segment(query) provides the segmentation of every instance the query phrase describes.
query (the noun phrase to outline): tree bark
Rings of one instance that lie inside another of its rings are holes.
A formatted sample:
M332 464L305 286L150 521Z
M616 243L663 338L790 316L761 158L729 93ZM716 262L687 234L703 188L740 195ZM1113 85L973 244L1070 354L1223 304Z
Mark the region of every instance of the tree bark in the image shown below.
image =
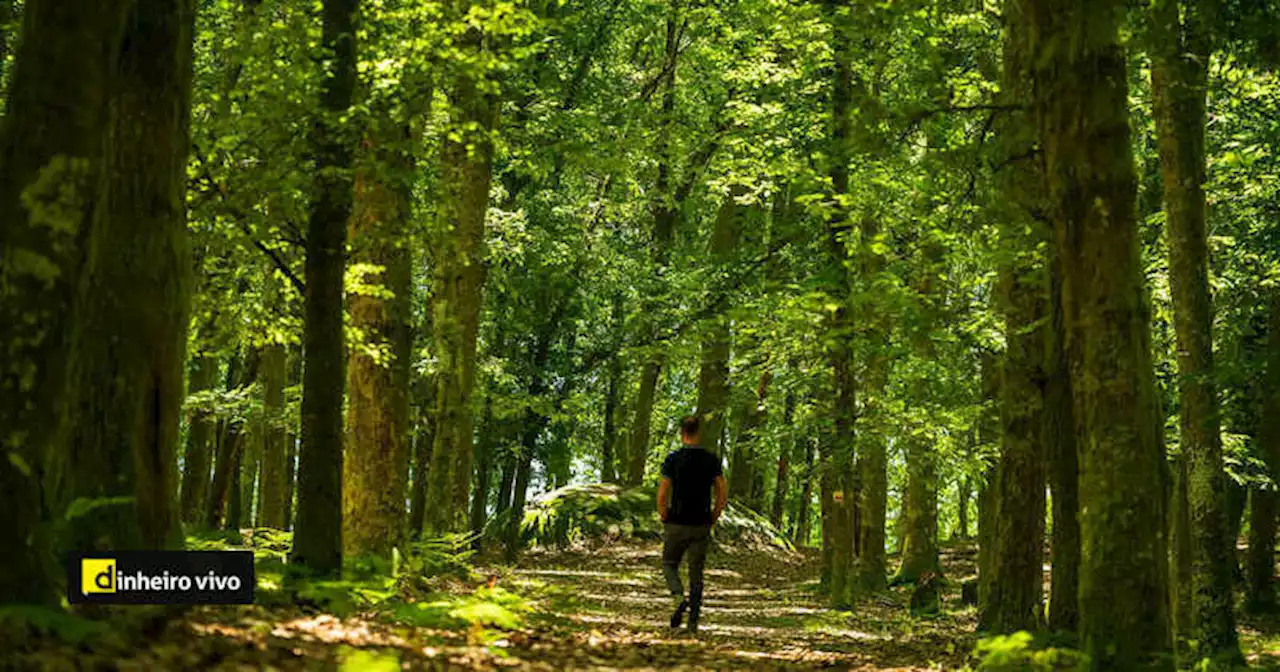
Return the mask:
M697 415L701 418L700 436L702 448L717 456L721 455L721 445L729 403L728 368L730 352L730 334L728 318L725 314L731 304L727 291L716 298L714 315L709 319L710 324L702 342L702 354L698 385ZM709 261L712 268L721 269L731 260L741 235L747 207L737 202L746 192L745 187L734 185L721 203L713 228L709 248ZM733 485L741 480L731 472L730 495L742 497L746 490L734 491Z
M1061 632L1075 632L1078 624L1078 602L1080 555L1079 498L1079 465L1076 439L1080 432L1075 419L1063 321L1064 317L1061 299L1061 260L1055 248L1050 244L1050 283L1044 387L1044 426L1046 449L1049 460L1049 487L1052 495L1051 582L1048 624L1051 629Z
M435 424L434 418L436 386L435 381L429 378L420 382L418 405L418 425L415 436L414 447L415 451L411 489L408 529L410 536L419 537L424 530L429 473L434 442Z
M1250 530L1247 560L1248 574L1248 583L1245 601L1245 610L1256 613L1274 612L1278 607L1274 583L1275 565L1276 517L1280 512L1280 498L1275 490L1255 488L1249 494L1250 514Z
M807 547L811 536L811 508L814 473L814 452L813 447L807 439L804 444L805 468L797 510L796 520L793 540L796 545L802 547Z
M937 504L935 456L923 438L910 436L905 438L907 458L907 483L904 496L904 508L903 512L905 528L900 564L894 583L914 583L926 572L940 573L937 539Z
M262 364L263 402L264 414L262 430L263 435L259 492L259 507L258 522L260 526L282 530L287 529L286 504L288 459L289 453L286 443L286 426L284 422L284 390L287 372L285 347L280 344L271 344L264 349Z
M1213 381L1212 307L1208 279L1208 250L1205 226L1205 113L1210 45L1196 1L1158 0L1152 8L1154 46L1151 75L1153 103L1163 184L1170 267L1169 274L1177 348L1181 449L1186 457L1190 531L1192 611L1191 636L1200 643L1198 654L1226 663L1243 664L1233 617L1233 540L1228 536L1224 472L1216 387ZM1185 16L1179 20L1179 4L1185 6Z
M439 220L431 232L433 269L433 316L434 342L438 355L436 427L428 490L427 528L435 532L450 532L466 528L473 460L471 398L475 376L475 360L482 290L486 275L484 225L492 172L493 144L491 136L498 119L498 103L473 74L456 73L449 95L453 108L456 135L445 134L441 151L440 207ZM459 48L478 53L482 47L480 33L474 28L466 33Z
M641 373L640 385L636 400L630 445L628 452L628 464L626 484L632 486L638 485L642 483L649 450L652 415L657 383L664 360L659 356L646 362Z
M830 582L827 588L833 605L839 608L847 607L851 600L849 580L855 545L854 508L857 498L854 469L854 429L857 394L851 343L852 337L849 310L848 252L844 232L848 227L849 211L842 201L849 193L849 166L853 136L853 45L851 8L831 2L828 6L832 30L833 74L828 176L831 180L835 213L827 223L828 291L837 307L829 317L827 355L832 368L835 397L833 406L835 431L834 444L827 454L823 469L829 476L830 503L824 498L824 535L830 537Z
M352 262L374 267L361 281L370 289L352 292L348 307L352 328L364 338L353 346L347 360L347 439L343 478L343 549L348 555L371 555L390 560L393 549L403 544L406 528L405 498L410 451L409 440L409 391L412 350L412 256L409 239L411 188L407 181L413 167L408 127L384 111L377 114L365 136L360 164L356 171L353 209L348 230Z
M1152 364L1134 210L1135 182L1130 141L1125 54L1117 36L1122 4L1115 0L1035 0L1028 3L1036 113L1048 179L1055 242L1063 260L1063 299L1075 412L1082 427L1080 497L1082 553L1079 600L1081 643L1094 669L1173 668L1167 598L1167 564L1163 496L1163 451L1157 429Z
M301 414L301 442L297 483L298 499L291 562L303 565L319 576L338 575L342 566L343 434L346 347L343 326L343 289L347 224L352 210L352 143L350 130L339 125L352 106L357 76L356 16L360 0L323 0L321 46L326 74L323 83L321 105L326 118L318 120L313 131L316 162L312 208L306 236L306 271L304 356L305 360Z
M39 523L48 515L62 515L62 511L44 512L41 465L51 456L65 397L68 312L76 279L74 238L87 225L99 181L110 84L132 0L28 0L24 3L22 36L18 41L0 131L0 255L0 347L5 348L5 362L0 371L0 448L6 455L0 462L0 523L16 544L0 562L0 602L57 604L53 579L56 565L49 556L50 545ZM24 203L24 191L39 206L29 209Z
M1036 630L1042 624L1043 556L1045 527L1046 447L1045 407L1043 393L1047 280L1045 258L1040 252L1048 233L1043 222L1035 219L1045 205L1044 173L1034 153L1035 127L1028 113L1017 112L1002 115L995 128L1009 161L995 175L1000 191L1001 246L1009 257L998 268L998 296L1004 319L1006 350L1002 359L999 403L1002 428L996 495L998 500L990 592L979 613L979 630L999 634ZM1024 7L1020 0L1006 1L1002 91L1006 105L1025 106L1030 96L1026 34L1022 29ZM1029 154L1036 159L1015 159Z
M195 410L191 413L188 423L188 437L183 466L180 501L180 514L183 522L194 524L202 520L203 506L206 501L212 463L211 444L216 424L206 411ZM198 355L192 364L189 385L192 393L210 390L216 385L219 365L217 358L209 355Z
M134 497L133 506L105 506L72 521L67 537L70 548L155 549L181 545L176 465L191 284L185 210L186 164L189 142L195 6L188 0L139 0L131 11L112 80L109 131L103 167L106 172L89 230L83 236L84 254L73 311L70 353L70 405L56 500L67 504L79 498Z

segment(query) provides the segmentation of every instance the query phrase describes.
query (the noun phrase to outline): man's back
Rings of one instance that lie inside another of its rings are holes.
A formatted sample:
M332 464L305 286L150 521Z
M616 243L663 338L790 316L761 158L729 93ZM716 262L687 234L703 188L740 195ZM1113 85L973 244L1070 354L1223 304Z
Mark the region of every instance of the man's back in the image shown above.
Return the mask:
M716 478L722 475L722 467L718 457L697 446L688 445L669 454L662 467L662 475L670 479L672 484L672 498L666 522L683 525L711 525L713 521L711 502L711 491Z

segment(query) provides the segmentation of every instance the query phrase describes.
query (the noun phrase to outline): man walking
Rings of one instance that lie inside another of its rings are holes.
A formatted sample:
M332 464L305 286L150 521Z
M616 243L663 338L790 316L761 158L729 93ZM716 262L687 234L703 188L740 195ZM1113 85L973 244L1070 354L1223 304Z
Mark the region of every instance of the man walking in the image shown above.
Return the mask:
M676 608L670 620L671 628L678 628L688 609L688 631L696 633L703 594L703 576L711 529L727 505L727 487L719 457L702 449L699 443L699 418L687 415L681 422L682 448L669 454L662 467L657 500L658 513L664 524L663 573ZM685 597L679 574L679 563L688 552L689 595ZM711 503L711 489L715 490L714 510Z

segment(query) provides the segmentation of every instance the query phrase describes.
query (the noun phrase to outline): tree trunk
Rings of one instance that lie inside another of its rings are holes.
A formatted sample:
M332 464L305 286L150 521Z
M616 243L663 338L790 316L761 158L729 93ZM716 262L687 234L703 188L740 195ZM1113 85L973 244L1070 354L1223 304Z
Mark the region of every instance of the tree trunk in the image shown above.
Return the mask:
M984 474L984 481L978 491L977 501L978 515L978 552L977 567L979 586L979 613L983 611L992 591L991 587L994 572L993 568L996 545L995 535L998 512L996 495L998 480L998 475L994 467L989 467Z
M469 523L469 529L475 536L473 547L478 553L481 549L480 535L486 523L487 506L496 442L497 429L492 410L494 391L490 391L485 397L484 409L479 432L479 440L476 445L476 484L471 503ZM502 348L500 347L495 350L501 352ZM501 336L497 340L501 344Z
M243 512L240 519L242 527L256 528L256 513L255 500L256 486L261 464L261 456L263 448L262 424L258 422L248 429L245 447L241 454L241 459L239 471L239 497L238 501L242 507Z
M912 436L905 437L907 460L907 483L904 496L905 535L903 541L900 565L894 583L914 583L926 572L940 573L937 539L936 494L936 475L935 456L923 438Z
M811 507L814 472L814 450L807 439L804 443L805 463L805 469L797 511L794 538L794 542L797 546L804 547L808 545L811 534Z
M633 420L630 446L628 452L628 464L626 484L633 487L643 482L645 466L649 452L650 428L657 384L663 363L663 357L657 356L646 362L641 373L640 385L635 404L635 412Z
M306 270L304 355L305 361L301 415L301 443L297 483L298 499L291 562L306 566L318 576L333 576L340 572L342 563L343 435L346 348L343 321L343 289L347 224L352 210L352 139L348 129L336 126L352 106L357 76L356 16L360 0L323 0L322 46L327 74L322 89L323 118L317 121L313 135L316 159L313 202L306 237Z
M723 292L715 300L715 313L709 320L710 324L702 342L702 354L698 385L697 415L701 418L700 436L702 448L717 456L721 455L721 442L728 410L729 392L728 382L730 347L729 319L725 313L730 307L729 292ZM736 201L746 193L746 188L735 184L721 203L712 231L709 249L709 262L712 268L721 269L731 261L741 235L746 207ZM746 491L735 491L730 487L731 495L741 497ZM738 482L737 474L731 474L732 482Z
M1000 244L1010 257L1000 264L998 294L1005 325L1006 349L1002 361L999 403L1002 428L996 495L998 501L990 591L980 610L979 630L998 634L1037 630L1042 622L1043 556L1045 525L1046 449L1045 407L1043 393L1047 279L1045 257L1039 252L1048 236L1036 214L1043 211L1045 199L1044 176L1038 161L1012 158L1031 155L1036 142L1034 125L1028 113L1003 114L995 130L1009 159L996 177L1002 195L999 216L1002 226ZM1022 0L1008 0L1005 5L1002 89L1005 104L1021 106L1029 100L1028 58Z
M782 530L783 517L789 488L791 451L784 447L779 452L772 503L770 511L770 521L777 529ZM795 405L795 399L794 394L788 392L784 404L783 427L793 428ZM794 451L798 455L802 444L800 439L796 438L794 442Z
M298 438L298 427L296 423L291 422L287 427L285 440L287 457L285 474L286 486L283 503L284 509L283 521L286 529L292 530L294 523L293 514L299 443ZM288 382L291 387L298 385L302 377L302 360L296 349L291 349L288 358Z
M855 537L853 509L858 497L854 480L854 429L856 405L856 382L852 357L848 275L846 264L849 256L842 230L847 224L848 211L842 200L849 193L849 167L853 137L853 31L850 8L834 3L830 6L832 31L831 44L834 59L830 134L828 141L830 155L828 173L832 183L831 199L836 203L835 212L827 223L827 290L837 307L829 316L827 328L832 335L827 355L832 368L835 397L833 405L835 433L834 444L827 454L823 469L829 475L830 503L824 498L824 536L830 536L830 581L827 591L835 607L846 607L851 601L849 575L853 559Z
M406 527L405 495L409 459L409 392L412 349L412 256L409 241L411 190L406 177L413 169L408 127L384 112L376 115L373 128L366 132L362 158L355 177L353 209L348 231L353 263L373 265L361 282L377 288L371 291L353 290L348 301L351 325L365 340L352 348L347 361L347 439L343 478L343 550L348 555L371 555L390 560L393 549L403 544Z
M40 465L49 459L65 398L68 310L75 284L74 241L78 230L87 225L101 164L110 83L131 0L27 0L0 128L0 247L0 339L8 364L0 369L0 447L8 456L0 461L0 524L16 545L4 553L0 566L0 602L57 604L58 598L52 579L56 572L48 560L49 540L39 523L47 515L62 515L62 511L44 512ZM29 210L23 203L24 191L45 206Z
M434 415L437 386L434 380L428 379L421 381L419 402L417 407L418 423L414 444L413 478L411 488L408 530L410 535L416 538L424 532L425 514L430 468L435 429Z
M1213 381L1212 310L1208 279L1208 251L1205 226L1205 113L1210 45L1195 2L1186 3L1186 16L1180 25L1178 0L1158 0L1152 8L1155 45L1151 71L1153 103L1164 191L1170 268L1169 274L1177 348L1181 446L1187 460L1190 529L1192 618L1190 635L1200 643L1197 654L1232 664L1243 664L1233 617L1233 540L1228 536L1224 472L1216 387Z
M1049 271L1049 319L1045 328L1047 337L1043 388L1045 445L1049 461L1049 487L1052 495L1051 572L1051 589L1048 616L1048 627L1060 632L1073 632L1077 629L1080 553L1079 500L1078 479L1079 471L1076 438L1079 433L1074 413L1065 337L1061 296L1061 258L1051 243Z
M82 498L134 497L133 506L105 506L72 521L67 538L70 548L155 549L181 545L176 462L191 284L185 210L185 193L193 59L194 4L186 0L139 0L131 12L113 78L109 138L103 166L107 172L88 233L83 235L85 253L73 310L69 377L71 405L56 500L64 504Z
M971 494L971 488L968 476L963 476L957 480L957 527L953 535L953 540L958 541L966 541L969 537L969 502Z
M286 504L289 453L283 414L285 409L284 391L287 372L285 347L280 344L271 344L264 349L262 364L263 400L264 414L259 496L259 505L258 525L281 530L287 529Z
M1082 560L1079 597L1081 642L1095 669L1172 668L1163 501L1163 451L1157 430L1152 366L1134 209L1135 183L1130 142L1125 54L1117 38L1122 3L1115 0L1037 0L1028 3L1036 113L1048 179L1055 242L1063 261L1063 300L1075 412L1082 429L1080 495Z
M466 527L473 460L471 398L475 376L475 361L482 289L486 276L484 227L492 170L493 145L490 134L497 124L498 104L475 77L464 73L456 75L449 96L457 115L453 122L458 135L445 134L441 151L440 206L439 219L431 233L433 269L433 315L434 341L438 355L436 429L429 481L426 527L435 532L457 531ZM465 34L459 47L468 53L481 50L480 32L473 27Z
M617 458L615 452L617 441L616 417L617 413L619 388L621 373L621 362L619 356L615 355L609 358L604 409L600 480L606 483L612 483L617 482Z
M1246 610L1256 613L1274 612L1278 606L1274 584L1275 565L1276 517L1280 513L1279 498L1275 490L1255 488L1250 491L1250 530L1247 560L1248 582L1245 604Z
M194 525L202 520L203 506L206 501L211 468L211 443L216 425L208 412L197 410L191 413L188 425L187 447L184 455L180 502L181 521ZM213 389L216 385L219 366L217 358L209 355L197 355L192 363L189 384L191 394Z

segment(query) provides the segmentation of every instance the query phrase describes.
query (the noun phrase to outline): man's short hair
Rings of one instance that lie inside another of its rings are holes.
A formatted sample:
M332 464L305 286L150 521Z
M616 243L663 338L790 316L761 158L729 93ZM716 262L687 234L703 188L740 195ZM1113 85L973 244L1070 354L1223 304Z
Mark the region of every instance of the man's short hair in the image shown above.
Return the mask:
M693 415L683 417L681 424L681 432L683 436L692 438L698 436L700 427L700 421L698 417Z

